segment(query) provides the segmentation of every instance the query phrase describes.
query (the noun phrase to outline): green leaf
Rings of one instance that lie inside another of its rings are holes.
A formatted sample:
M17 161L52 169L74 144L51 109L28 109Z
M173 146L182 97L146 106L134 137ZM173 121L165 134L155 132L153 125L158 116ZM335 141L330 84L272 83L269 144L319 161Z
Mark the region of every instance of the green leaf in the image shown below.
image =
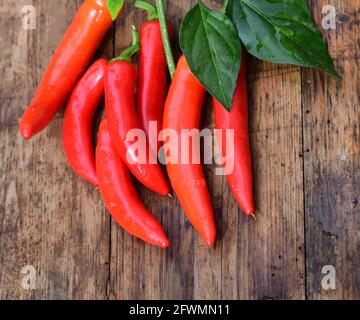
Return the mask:
M238 31L239 36L247 50L257 58L271 62L292 64L307 67L314 67L322 69L334 76L341 79L335 68L333 61L329 54L327 45L320 32L315 25L312 19L310 11L304 0L259 0L255 1L249 0L229 0L227 7L227 14L234 22Z
M124 5L124 0L107 0L107 6L111 16L113 20L114 22L118 16L120 12L120 11Z
M200 0L197 5L189 11L182 23L180 30L180 45L192 72L213 97L214 96L227 110L231 110L233 98L241 63L241 43L234 25L232 21L224 14L206 7Z

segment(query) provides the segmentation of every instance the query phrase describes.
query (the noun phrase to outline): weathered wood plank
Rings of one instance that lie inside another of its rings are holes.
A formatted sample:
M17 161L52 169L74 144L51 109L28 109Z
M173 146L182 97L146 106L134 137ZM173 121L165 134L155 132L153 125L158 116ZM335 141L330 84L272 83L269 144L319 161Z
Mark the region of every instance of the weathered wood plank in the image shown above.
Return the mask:
M109 220L96 190L85 182L76 177L66 163L62 150L61 135L57 134L61 129L61 120L56 120L52 127L51 134L42 134L26 144L19 136L17 126L1 130L0 148L1 152L0 168L1 172L0 211L0 299L26 299L30 298L45 299L74 299L93 298L98 299L106 297L106 281L109 275L108 261L109 257ZM37 289L33 291L24 290L20 285L22 277L21 270L25 265L33 265L37 272Z
M0 193L0 299L104 299L106 295L106 286L109 275L109 233L110 221L97 191L76 176L67 165L64 157L61 136L61 120L58 119L34 139L26 143L19 137L17 123L19 117L31 97L52 53L73 17L81 1L17 1L7 0L1 2L1 25L6 32L1 34L1 43L6 44L0 53L1 68L3 75L1 89L1 104L0 177L2 186ZM33 3L38 16L36 30L24 30L21 26L21 7ZM36 290L32 291L24 290L21 286L21 279L25 276L19 272L25 265L33 265L37 273Z
M20 117L31 99L51 56L58 44L72 19L78 5L82 1L71 1L71 2L59 0L50 1L36 0L29 1L25 0L16 1L12 0L1 0L0 19L0 23L1 29L5 31L0 34L0 41L3 45L1 55L0 68L2 75L0 91L1 102L0 111L0 127L17 124ZM28 12L23 13L22 8L30 5L34 7L36 20L35 29L24 29L23 26L29 16Z
M258 221L251 221L241 216L238 222L239 226L237 246L238 280L238 298L247 299L305 299L304 262L304 254L303 250L304 240L303 196L302 189L303 184L302 163L300 156L302 149L301 104L301 81L299 68L270 64L249 60L249 88L253 159L255 180L255 192Z
M322 31L328 39L332 55L338 57L336 64L343 77L343 81L338 81L319 71L307 70L303 72L303 90L305 161L306 228L306 249L308 278L307 285L309 299L360 299L360 232L360 211L358 203L360 196L360 125L360 107L359 43L359 18L360 0L335 1L329 3L336 8L337 16L336 30ZM335 267L337 280L335 290L325 290L321 285L322 277L322 268L327 265ZM328 1L310 1L314 17L320 27L322 17L321 10L324 5L329 5Z

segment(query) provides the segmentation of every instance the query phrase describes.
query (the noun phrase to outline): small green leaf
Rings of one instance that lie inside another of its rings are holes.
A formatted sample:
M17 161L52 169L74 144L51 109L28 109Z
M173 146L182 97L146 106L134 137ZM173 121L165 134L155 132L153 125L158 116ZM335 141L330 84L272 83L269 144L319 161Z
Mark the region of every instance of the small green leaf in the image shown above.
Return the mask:
M113 20L114 22L118 16L120 12L120 11L124 5L124 0L107 0L107 6L111 16Z
M238 31L239 36L247 50L253 55L260 59L276 63L285 63L308 67L314 67L319 68L340 79L340 77L329 54L326 42L312 20L310 11L304 0L259 0L255 1L249 0L229 0L226 13L234 22Z
M233 98L241 63L241 57L242 53L240 40L233 22L224 13L207 8L200 0L197 5L189 11L182 23L180 30L180 44L190 68L193 73L207 90L213 96L228 110L231 110Z

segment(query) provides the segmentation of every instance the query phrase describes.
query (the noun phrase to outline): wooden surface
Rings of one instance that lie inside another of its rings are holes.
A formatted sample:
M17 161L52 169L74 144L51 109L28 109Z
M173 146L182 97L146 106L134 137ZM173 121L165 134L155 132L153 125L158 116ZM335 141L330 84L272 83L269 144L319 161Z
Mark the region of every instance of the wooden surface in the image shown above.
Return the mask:
M359 22L360 0L325 0L309 1L316 23L321 27L322 6L330 4L338 10L336 30L322 30L329 43L330 51L344 80L338 81L317 70L308 70L286 65L276 65L249 59L249 86L252 147L254 162L255 188L258 220L253 222L242 215L230 192L225 179L214 175L214 167L205 167L219 230L219 238L215 250L207 249L187 221L176 199L163 199L138 186L145 204L162 222L172 241L171 249L164 251L148 246L126 234L112 222L96 190L73 174L64 159L61 136L61 113L45 131L26 144L18 135L18 120L29 101L54 50L82 1L48 0L0 0L0 42L3 48L0 52L0 131L0 299L360 299L360 123ZM111 58L130 42L130 24L140 25L145 19L145 15L129 6L108 35L98 55ZM195 2L187 0L168 0L168 18L178 27L182 18ZM21 26L21 8L31 3L37 10L37 29L25 31ZM321 270L327 264L336 268L336 290L324 290L321 285L322 277ZM23 290L21 268L30 264L36 268L36 290ZM212 127L211 108L206 107L203 124Z

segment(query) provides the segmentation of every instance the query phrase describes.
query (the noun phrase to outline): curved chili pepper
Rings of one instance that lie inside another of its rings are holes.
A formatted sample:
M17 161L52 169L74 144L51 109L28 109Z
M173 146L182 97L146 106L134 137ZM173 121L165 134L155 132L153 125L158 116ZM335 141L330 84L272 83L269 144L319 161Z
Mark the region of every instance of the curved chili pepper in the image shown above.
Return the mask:
M167 248L170 243L161 225L149 211L145 209L132 183L132 178L125 164L115 150L109 132L107 120L103 120L100 126L98 137L98 144L96 150L96 165L99 182L99 188L107 207L115 221L130 234L141 239L150 244L158 246L162 248Z
M156 9L152 4L141 1L136 1L135 4L146 5L145 9L149 12L149 21L142 25L140 32L140 41L141 47L139 55L139 75L137 95L137 106L139 119L151 143L150 130L150 122L156 123L156 138L160 132L162 128L165 103L167 92L167 87L168 69L164 49L160 24L156 14ZM160 139L156 139L157 144L153 148L158 156L162 143ZM174 34L173 26L169 23L168 28L171 39Z
M99 185L96 173L94 150L92 142L92 125L95 112L104 94L104 80L107 64L106 59L99 59L92 65L84 75L75 88L69 100L65 111L63 127L63 141L65 154L70 165L76 173L87 180L95 186Z
M137 46L133 44L128 52L124 51L123 55L111 62L108 66L105 78L105 101L107 117L109 125L109 129L116 149L121 157L135 177L148 188L164 196L169 194L169 187L158 164L154 155L148 157L152 152L147 139L144 146L139 146L146 154L146 159L141 159L135 152L130 151L133 143L127 140L128 133L133 130L138 130L139 133L143 132L136 112L135 101L135 91L137 76L137 69L131 61L131 54L135 52L131 50ZM154 163L150 162L151 158L155 158Z
M216 230L212 206L203 171L202 166L196 164L168 163L166 168L174 190L177 195L182 206L190 221L209 247L214 247L216 236ZM206 91L192 74L183 55L179 61L169 92L166 102L164 120L164 129L170 129L176 132L178 137L181 137L181 130L199 128L200 117L203 103ZM178 153L187 152L191 155L191 143L189 151L180 150L182 144L178 143Z
M253 190L253 183L252 168L250 144L248 118L248 101L246 75L246 63L244 54L243 61L235 93L231 112L229 112L214 98L214 108L216 128L222 130L222 151L223 157L230 156L234 156L234 169L232 173L227 175L227 179L234 195L241 209L246 215L255 217ZM234 155L226 155L226 129L233 129L235 138L234 151ZM220 139L220 135L217 137Z
M29 139L47 126L52 120L70 94L85 70L103 38L106 33L112 24L112 19L107 7L107 0L86 0L79 9L73 21L64 36L60 44L56 50L44 74L36 92L29 106L22 117L20 124L20 132L25 139Z

